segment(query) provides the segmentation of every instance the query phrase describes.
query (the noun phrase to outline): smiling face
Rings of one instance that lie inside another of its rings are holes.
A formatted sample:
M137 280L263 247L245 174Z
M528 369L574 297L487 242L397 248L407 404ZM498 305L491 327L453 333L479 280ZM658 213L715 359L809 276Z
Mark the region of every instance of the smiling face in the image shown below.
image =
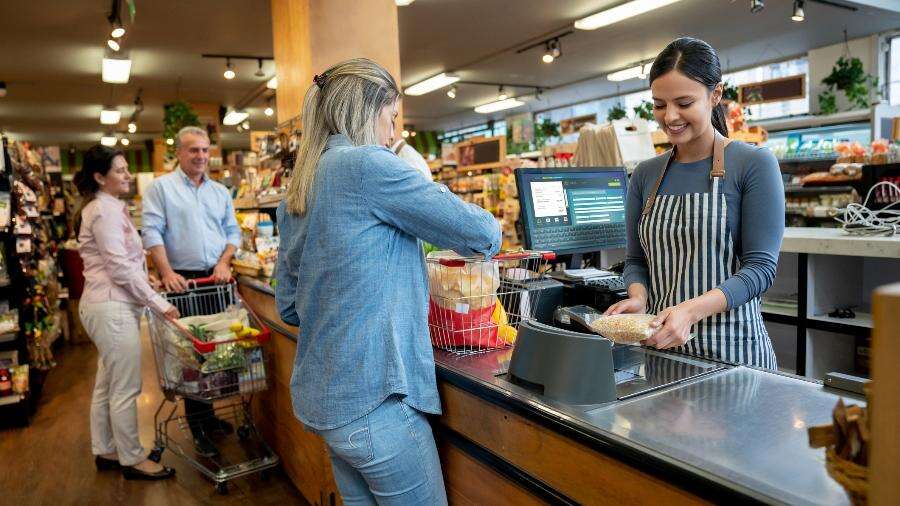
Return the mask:
M176 151L176 155L180 166L182 170L189 178L193 179L201 177L207 170L209 163L209 157L210 141L207 136L190 133L182 135L180 145Z
M673 145L682 145L711 134L713 127L711 122L712 110L721 101L722 87L721 83L711 92L702 84L686 76L677 70L672 70L654 80L651 85L654 107L654 118L665 132Z
M395 120L398 114L398 101L396 100L391 103L383 107L380 112L377 119L376 132L378 145L385 146L390 146L393 137L395 125Z
M130 188L131 177L128 169L128 165L126 159L122 155L118 155L113 158L110 169L106 175L94 174L96 180L99 185L101 191L116 197L127 194Z

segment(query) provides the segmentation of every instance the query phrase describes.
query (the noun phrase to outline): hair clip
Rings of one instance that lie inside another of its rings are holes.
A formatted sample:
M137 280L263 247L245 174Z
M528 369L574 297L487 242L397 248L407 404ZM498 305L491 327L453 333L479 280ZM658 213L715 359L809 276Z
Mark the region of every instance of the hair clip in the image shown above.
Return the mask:
M321 89L323 89L325 85L326 80L326 76L324 73L321 75L314 75L313 80L314 83Z

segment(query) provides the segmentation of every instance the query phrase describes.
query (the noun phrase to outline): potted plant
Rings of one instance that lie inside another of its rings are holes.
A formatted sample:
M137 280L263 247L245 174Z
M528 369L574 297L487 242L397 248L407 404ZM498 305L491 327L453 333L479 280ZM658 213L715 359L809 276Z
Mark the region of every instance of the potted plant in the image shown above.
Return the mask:
M611 122L612 121L622 119L627 117L627 113L625 109L621 104L622 103L618 103L609 110L607 117L607 120Z
M560 125L558 122L554 122L549 119L545 119L540 123L535 123L535 144L538 149L542 149L550 139L560 137Z
M193 110L188 103L180 100L164 106L164 114L163 123L164 129L163 134L165 139L174 139L178 131L185 126L200 126L201 124L197 115ZM169 154L174 153L174 145L170 145L168 149Z
M873 88L878 96L878 79L864 71L862 61L858 58L845 55L839 58L832 69L831 73L822 80L822 84L826 85L827 89L818 95L821 114L832 114L838 111L836 100L836 91L842 91L852 106L861 109L866 109L871 105L870 96Z
M654 120L653 111L653 104L650 102L642 99L641 104L633 108L635 114L635 118L639 118L648 121Z

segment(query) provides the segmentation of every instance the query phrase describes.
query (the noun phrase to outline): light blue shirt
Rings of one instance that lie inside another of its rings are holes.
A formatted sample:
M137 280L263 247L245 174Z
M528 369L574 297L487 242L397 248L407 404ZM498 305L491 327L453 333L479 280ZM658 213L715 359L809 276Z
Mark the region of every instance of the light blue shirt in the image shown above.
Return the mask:
M441 412L428 325L427 269L417 238L464 255L494 255L499 249L502 235L498 221L485 210L461 200L444 186L427 180L415 169L381 146L354 146L345 135L332 135L320 160L308 210L303 216L289 214L283 201L276 213L281 240L276 271L276 301L282 320L300 328L291 386L293 408L300 421L317 430L340 427L371 412L393 393L404 397L403 402L425 413Z
M144 193L142 200L142 226L143 244L146 249L164 244L169 263L174 270L208 270L215 266L228 244L241 247L241 233L235 215L230 193L224 185L211 180L205 174L198 188L181 169L177 168L173 172L157 178Z

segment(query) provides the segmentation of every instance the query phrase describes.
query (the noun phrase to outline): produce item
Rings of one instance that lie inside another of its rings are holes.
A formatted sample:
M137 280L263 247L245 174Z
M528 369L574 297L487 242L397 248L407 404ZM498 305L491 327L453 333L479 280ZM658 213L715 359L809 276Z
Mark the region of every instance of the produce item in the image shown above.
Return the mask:
M235 343L227 343L216 346L213 352L206 355L205 360L201 367L201 372L205 374L213 372L242 367L245 365L244 354L243 347L239 346Z
M839 399L832 413L832 425L813 426L808 428L809 445L814 448L826 447L826 469L829 475L842 485L854 505L862 505L867 504L869 485L867 468L872 446L869 414L872 408L871 398L868 398L867 406L845 405L842 399ZM868 397L868 385L866 391Z
M508 344L514 344L517 337L517 329L509 325L508 316L501 302L498 297L491 318L491 320L498 326L498 337Z
M649 325L657 315L647 314L618 314L599 317L591 323L592 329L602 336L619 344L635 344L650 337L655 331Z

